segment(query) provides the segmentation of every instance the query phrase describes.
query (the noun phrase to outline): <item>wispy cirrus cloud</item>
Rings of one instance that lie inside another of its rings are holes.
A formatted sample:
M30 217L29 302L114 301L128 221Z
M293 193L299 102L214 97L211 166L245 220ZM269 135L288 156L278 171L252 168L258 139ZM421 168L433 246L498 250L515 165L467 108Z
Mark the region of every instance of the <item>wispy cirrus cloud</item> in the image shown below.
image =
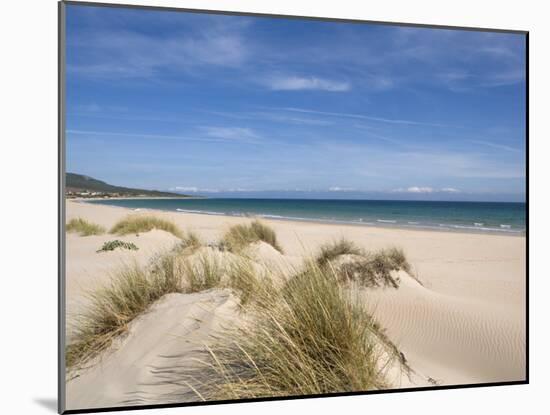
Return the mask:
M312 76L308 77L298 76L276 76L272 77L268 77L261 82L272 90L279 91L299 91L310 90L333 92L346 92L351 90L351 84L346 81L333 80Z
M92 136L97 136L129 138L158 139L167 140L192 141L205 142L237 142L252 143L258 136L253 133L252 130L245 128L230 128L204 127L205 129L202 135L177 135L155 134L148 134L132 132L95 131L91 130L83 130L67 129L66 132L69 135Z
M260 135L250 128L240 127L231 127L209 126L203 126L198 128L204 132L207 136L221 139L237 141L257 141L260 137Z
M66 132L68 134L91 136L121 137L130 138L160 139L176 140L191 141L220 141L222 140L202 137L175 135L154 134L150 134L131 132L98 131L88 130L83 130L67 129Z
M403 144L402 140L397 140L393 138L383 135L374 132L370 126L366 126L361 124L355 124L354 127L361 130L367 130L366 137L372 138L394 144Z
M308 109L288 107L286 108L281 108L286 111L312 114L325 115L336 117L351 118L373 121L392 124L417 125L429 126L444 127L444 124L434 123L413 120L401 119L395 119L379 117L361 114L353 113L346 113L334 112L320 111Z
M511 152L521 152L521 150L520 149L509 146L503 144L495 143L489 141L481 140L466 140L469 142L474 144L478 144L484 146L496 149L503 150Z
M403 75L402 81L406 84L416 84L431 85L454 92L471 92L481 88L490 88L513 85L525 81L525 60L523 37L515 34L479 33L472 32L466 33L460 31L411 28L401 28L393 31L394 47L377 61L376 67L387 68L389 73L395 76L396 72ZM434 76L426 76L429 72Z
M218 30L205 30L198 32L177 32L168 37L160 39L158 37L127 30L115 30L86 33L71 37L70 46L77 47L81 51L79 60L70 60L67 65L67 72L90 77L115 79L120 78L150 78L163 71L185 70L189 71L206 65L222 67L238 67L245 63L250 54L242 34L238 31L227 32Z
M325 126L332 125L334 122L318 117L302 117L274 111L209 111L209 113L218 116L236 119L247 120L275 122L295 125L318 126Z

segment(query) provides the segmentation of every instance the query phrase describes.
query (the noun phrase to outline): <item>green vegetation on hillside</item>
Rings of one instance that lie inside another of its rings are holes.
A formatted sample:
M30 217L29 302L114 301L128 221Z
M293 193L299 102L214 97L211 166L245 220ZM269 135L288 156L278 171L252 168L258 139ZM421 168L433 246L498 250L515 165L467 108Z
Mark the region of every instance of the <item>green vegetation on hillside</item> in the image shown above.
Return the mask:
M120 196L137 196L166 197L188 197L190 196L169 192L150 190L138 189L112 185L100 180L98 180L88 176L72 173L66 173L66 181L65 186L68 192L80 193L83 192L95 192L109 194L117 194Z

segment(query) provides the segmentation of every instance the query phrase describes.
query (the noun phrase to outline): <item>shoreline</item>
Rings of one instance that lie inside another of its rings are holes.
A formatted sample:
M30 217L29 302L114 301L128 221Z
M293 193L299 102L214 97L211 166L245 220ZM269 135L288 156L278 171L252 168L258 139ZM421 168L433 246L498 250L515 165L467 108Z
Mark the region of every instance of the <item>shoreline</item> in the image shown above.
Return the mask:
M92 201L117 200L171 200L173 199L178 200L183 199L187 200L196 199L207 199L206 197L192 196L130 196L121 196L119 197L93 197L87 198L79 197L69 198L65 197L65 200L71 200L79 202Z
M516 231L482 228L477 229L473 226L469 227L458 225L443 225L437 226L390 223L390 221L371 222L367 222L336 220L326 220L314 218L298 218L269 215L256 214L252 215L242 214L230 214L219 212L210 212L190 210L178 210L147 208L133 208L108 204L98 203L88 203L94 205L98 205L124 209L130 212L164 212L174 214L184 214L199 215L207 217L218 217L269 220L280 222L285 222L299 224L314 224L323 225L346 226L369 228L375 228L404 231L409 231L416 232L421 231L441 233L476 235L489 235L513 237L522 237L526 238L527 234L526 230L520 230ZM109 198L113 200L143 200L182 199L175 197L122 197L118 198ZM94 198L78 199L66 199L66 201L72 200L78 203L99 202L110 199ZM191 197L186 199L203 199L205 198Z

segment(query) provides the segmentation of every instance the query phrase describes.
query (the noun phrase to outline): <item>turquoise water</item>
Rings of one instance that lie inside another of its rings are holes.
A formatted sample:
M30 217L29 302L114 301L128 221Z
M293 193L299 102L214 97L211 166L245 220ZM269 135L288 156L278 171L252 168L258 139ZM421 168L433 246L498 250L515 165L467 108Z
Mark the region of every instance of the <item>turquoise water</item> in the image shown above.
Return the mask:
M379 226L481 232L491 232L505 234L525 234L526 203L476 202L393 201L284 199L234 199L108 199L88 202L137 209L151 209L219 215L244 216L256 216L275 219L299 220L358 224Z

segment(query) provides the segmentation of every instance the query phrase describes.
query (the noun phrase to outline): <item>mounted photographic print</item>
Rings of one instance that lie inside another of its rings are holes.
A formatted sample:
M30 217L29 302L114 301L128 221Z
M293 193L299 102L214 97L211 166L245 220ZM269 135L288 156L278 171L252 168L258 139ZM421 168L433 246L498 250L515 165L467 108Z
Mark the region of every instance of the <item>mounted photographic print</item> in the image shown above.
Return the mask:
M59 397L61 413L328 396L527 383L527 78L528 32L510 31L88 3L64 2L60 4L60 347Z

